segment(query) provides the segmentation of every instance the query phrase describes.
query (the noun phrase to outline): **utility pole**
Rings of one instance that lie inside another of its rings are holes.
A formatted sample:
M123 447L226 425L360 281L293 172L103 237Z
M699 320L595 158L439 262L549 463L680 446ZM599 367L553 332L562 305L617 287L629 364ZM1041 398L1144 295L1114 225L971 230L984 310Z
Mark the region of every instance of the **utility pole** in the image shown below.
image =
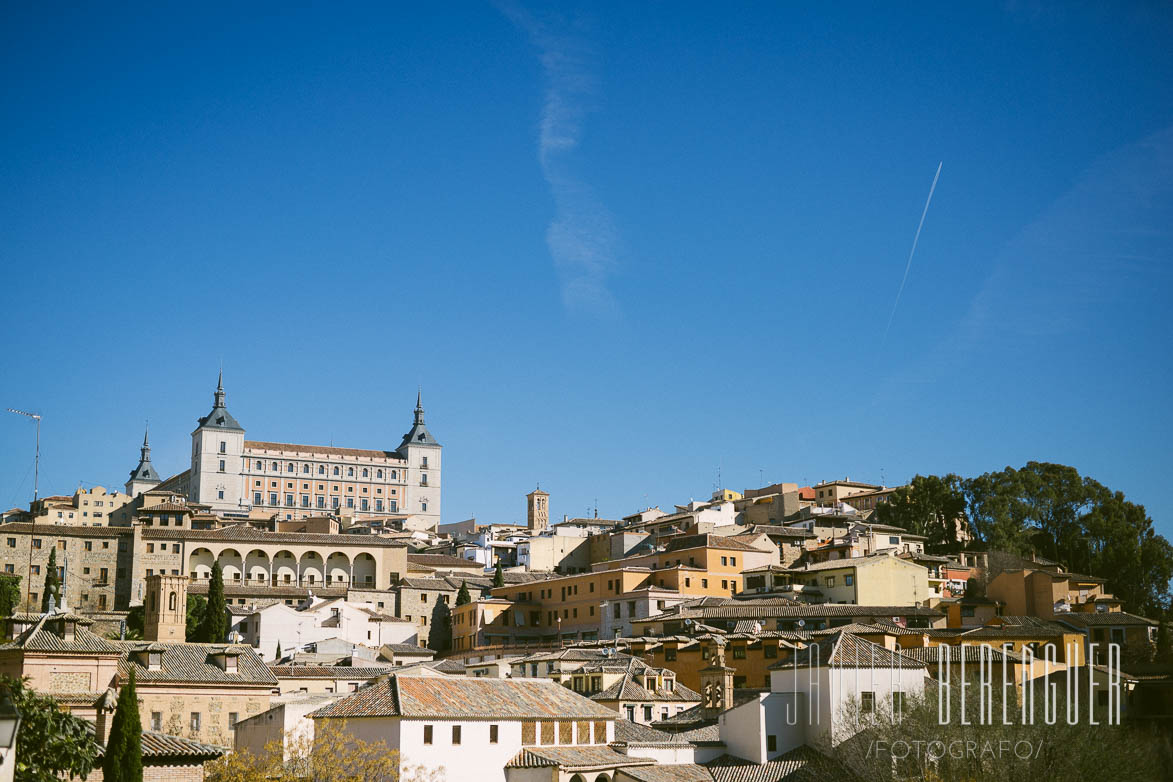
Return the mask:
M40 429L41 415L13 408L7 408L8 412L24 416L34 420L36 424L36 440L35 463L34 486L34 503L39 497L39 433Z
M36 440L34 486L34 506L39 498L39 435L41 415L13 408L6 408L9 412L27 417L35 421L36 425ZM29 568L25 577L26 589L26 609L29 613L33 613L35 609L31 602L31 580L33 551L32 540L35 530L36 512L32 514L32 527L30 531L29 546Z

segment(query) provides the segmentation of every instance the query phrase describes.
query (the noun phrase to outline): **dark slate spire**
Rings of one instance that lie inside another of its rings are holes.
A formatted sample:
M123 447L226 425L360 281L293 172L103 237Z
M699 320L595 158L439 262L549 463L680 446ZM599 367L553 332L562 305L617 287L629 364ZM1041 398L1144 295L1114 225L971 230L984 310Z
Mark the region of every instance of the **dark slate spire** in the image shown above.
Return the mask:
M424 421L424 410L422 406L422 387L417 393L417 403L414 413L414 424L410 431L404 435L403 441L397 450L402 453L407 445L418 445L437 446L441 445L430 435Z
M214 394L214 407L208 415L198 419L199 427L241 431L245 431L232 415L226 410L226 394L223 387L223 373L221 368L219 376L217 388Z
M130 481L149 481L158 482L161 480L150 459L149 431L149 424L145 431L139 464L130 474Z

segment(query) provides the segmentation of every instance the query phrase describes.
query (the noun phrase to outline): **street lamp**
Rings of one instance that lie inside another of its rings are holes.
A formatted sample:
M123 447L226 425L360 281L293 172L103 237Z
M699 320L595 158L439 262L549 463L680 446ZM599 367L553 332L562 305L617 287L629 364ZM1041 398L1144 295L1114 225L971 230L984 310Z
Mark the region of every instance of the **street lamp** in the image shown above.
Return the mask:
M8 782L14 778L15 764L16 741L21 722L22 716L12 699L10 690L6 687L0 690L0 750L4 754L0 761L0 781Z

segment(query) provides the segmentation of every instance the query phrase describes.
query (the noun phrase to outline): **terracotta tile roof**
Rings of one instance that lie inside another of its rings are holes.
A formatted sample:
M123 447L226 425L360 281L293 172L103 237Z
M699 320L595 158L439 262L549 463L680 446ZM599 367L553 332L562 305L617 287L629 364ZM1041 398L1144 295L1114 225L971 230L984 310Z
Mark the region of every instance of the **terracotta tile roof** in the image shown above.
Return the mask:
M706 767L694 764L674 764L668 765L642 766L625 768L622 772L623 778L630 778L639 782L712 782L712 776Z
M632 744L683 744L687 742L677 734L670 733L624 719L618 719L615 724L614 739L613 743Z
M141 514L162 513L191 513L195 510L190 506L169 502L163 502L152 506L139 508L137 513Z
M789 659L771 665L770 669L828 666L832 668L925 668L925 663L866 640L850 633L840 632L835 635L813 641L804 648L796 651Z
M228 753L228 748L218 746L164 733L144 730L141 734L141 749L144 759L153 760L203 761L216 759ZM92 738L95 734L94 722L86 721L86 729ZM104 757L105 747L98 743L97 758ZM158 763L154 764L147 765L163 765Z
M461 719L493 718L506 719L615 719L615 712L575 693L553 681L542 679L500 679L455 677L417 677L392 675L311 714L313 718L397 716L412 718Z
M733 536L724 536L708 534L700 534L698 535L688 535L675 538L667 545L666 552L672 552L694 548L704 547L723 550L746 551L761 553L768 553L769 550L756 547Z
M10 622L19 623L35 617L35 622L28 627L12 640L0 643L0 651L15 650L56 654L110 655L120 655L122 650L119 646L91 632L85 625L93 623L71 614L54 615L46 614L35 615L23 614L9 618ZM62 637L64 629L63 625L70 620L75 623L73 640L67 640Z
M1063 623L1085 626L1154 626L1158 624L1156 621L1137 615L1124 612L1098 612L1090 613L1073 612L1065 614L1057 615L1056 620Z
M407 463L397 452L380 450L344 448L331 446L306 445L261 441L246 441L243 442L245 449L256 451L261 450L288 453L302 453L329 456L353 456L392 461ZM274 456L277 454L268 454L265 456Z
M372 680L389 673L389 667L365 666L302 665L270 665L269 670L279 679L300 679L304 678L334 680Z
M895 616L940 618L945 615L938 610L921 606L872 606L848 604L803 604L781 598L773 601L755 600L740 600L718 605L692 606L680 605L652 617L631 620L633 625L662 622L688 618L699 619L781 618L860 617L891 617Z
M964 643L960 645L942 645L926 647L914 647L901 650L901 654L934 666L943 659L947 659L952 663L959 663L963 658L966 663L976 663L982 660L983 648L981 644ZM987 659L997 663L1005 660L1016 663L1023 661L1021 656L1011 652L1004 652L997 648L988 648L985 652Z
M854 780L859 778L838 762L821 754L808 746L802 746L763 764L759 764L726 754L704 764L716 782L778 782L793 780L805 782Z
M656 764L655 759L632 757L622 754L606 746L588 746L538 747L522 749L506 764L504 768L538 768L553 767L568 773L577 772L601 771L616 768L639 766L651 766Z
M129 677L130 669L134 670L136 681L142 683L229 684L258 687L272 687L278 684L275 676L250 646L234 644L160 643L152 644L140 641L120 641L115 643L123 649L126 655L119 663L119 678ZM133 653L155 647L162 651L161 670L150 670L134 659ZM237 672L225 672L213 660L213 654L221 651L235 652L237 659Z
M132 527L88 526L82 526L47 524L35 524L24 522L8 522L0 526L0 531L8 533L23 533L28 534L35 533L48 537L116 537L123 536L130 537L134 534Z

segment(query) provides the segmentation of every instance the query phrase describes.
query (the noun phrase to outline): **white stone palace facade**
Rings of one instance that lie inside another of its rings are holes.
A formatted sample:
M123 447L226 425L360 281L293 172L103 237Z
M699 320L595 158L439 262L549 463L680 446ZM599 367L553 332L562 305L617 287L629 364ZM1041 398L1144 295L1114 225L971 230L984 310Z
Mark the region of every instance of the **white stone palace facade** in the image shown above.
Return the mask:
M144 441L141 460L127 483L127 493L134 495L160 487L183 493L191 502L209 506L214 512L226 515L247 514L253 511L276 514L283 519L297 519L331 513L356 519L391 516L413 516L434 528L440 523L442 448L425 427L421 396L417 396L413 425L395 450L378 450L246 440L244 428L228 411L221 373L211 412L198 419L198 426L192 433L191 468L162 482L150 462L150 446Z

